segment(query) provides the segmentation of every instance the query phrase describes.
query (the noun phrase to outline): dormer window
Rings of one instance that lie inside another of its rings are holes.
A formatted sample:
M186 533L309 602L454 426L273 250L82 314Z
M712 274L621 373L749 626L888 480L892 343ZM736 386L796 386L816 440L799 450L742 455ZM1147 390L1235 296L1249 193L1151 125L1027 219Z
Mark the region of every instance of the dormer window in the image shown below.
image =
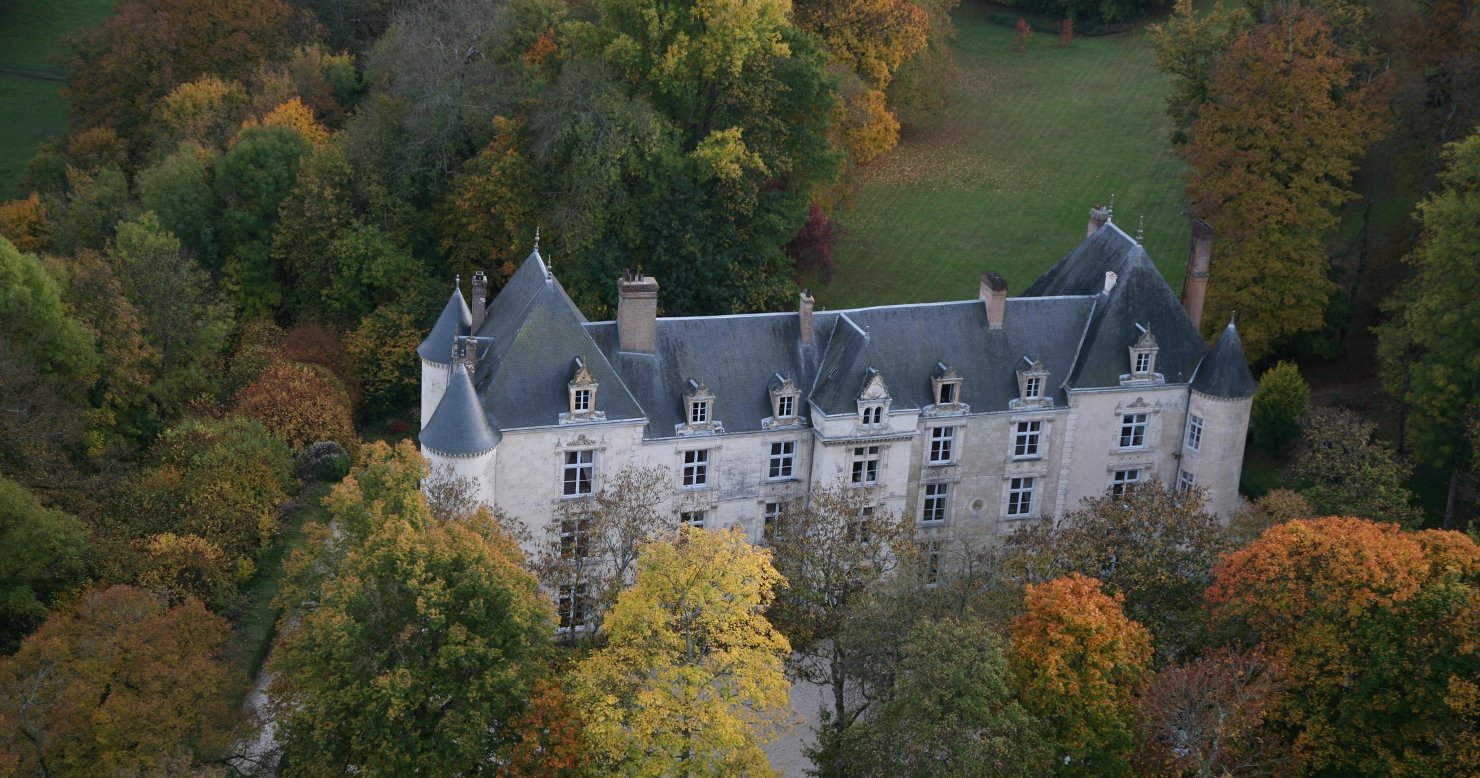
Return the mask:
M678 426L678 433L723 432L722 426L715 419L715 397L702 382L691 379L687 382L690 389L684 396L685 422Z
M1129 349L1131 373L1122 377L1122 381L1147 381L1158 380L1162 377L1156 373L1156 357L1159 349L1155 338L1147 327L1137 323L1136 327L1139 332L1139 336Z
M962 378L956 370L942 362L937 362L935 373L932 377L932 385L935 405L937 409L946 410L955 409L960 403Z
M769 386L769 392L772 410L772 417L765 426L779 426L790 425L798 423L798 411L800 391L792 380L779 373L774 373Z
M690 410L689 417L689 423L692 425L703 424L708 422L710 402L702 400L690 400L689 405Z
M881 426L891 401L888 388L879 372L874 367L868 367L864 383L857 399L860 421L863 426Z
M604 413L597 411L597 396L599 385L594 379L582 358L576 357L573 361L572 376L568 384L568 412L560 415L560 422L565 423L600 420L604 418Z
M1046 396L1046 391L1048 372L1039 360L1029 358L1024 355L1023 360L1025 366L1017 371L1017 375L1019 390L1019 398L1010 403L1010 407L1021 407L1052 406L1052 400Z

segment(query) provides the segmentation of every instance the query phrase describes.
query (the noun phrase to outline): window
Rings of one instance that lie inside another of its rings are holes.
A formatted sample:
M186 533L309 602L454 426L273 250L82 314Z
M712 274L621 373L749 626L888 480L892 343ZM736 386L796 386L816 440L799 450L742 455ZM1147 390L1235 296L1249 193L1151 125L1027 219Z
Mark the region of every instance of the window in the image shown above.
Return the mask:
M1111 495L1119 497L1133 490L1135 486L1140 480L1140 469L1134 469L1114 471L1111 486Z
M942 483L924 484L924 499L920 519L921 523L940 523L945 521L947 513L948 484Z
M779 418L789 418L795 416L795 397L788 395L784 395L777 398L777 403L776 416Z
M1150 352L1137 352L1135 355L1135 362L1133 372L1138 374L1142 374L1150 372L1151 356Z
M590 450L565 451L565 462L563 470L563 495L567 497L589 496L593 490L594 451Z
M683 451L682 481L684 488L699 488L707 486L707 478L709 458L709 449Z
M561 423L600 420L603 414L596 412L596 394L599 386L581 357L576 357L573 361L572 377L568 383L569 399L569 412L560 416Z
M558 592L557 607L559 618L559 630L564 631L582 630L588 626L587 602L588 596L588 584L576 584L574 585L561 585Z
M795 441L773 442L770 447L770 453L767 478L773 480L788 479L793 477L795 446Z
M692 401L690 404L690 423L695 424L700 424L708 421L709 411L709 405L707 401Z
M1202 418L1196 415L1189 415L1187 432L1185 444L1185 448L1189 451L1196 453L1200 450L1200 446L1203 424Z
M876 426L882 424L882 417L883 407L875 405L862 408L862 424L867 425Z
M1013 452L1013 458L1035 458L1040 456L1039 449L1042 421L1037 421L1017 422L1015 429Z
M940 570L942 546L941 540L927 540L919 544L922 556L925 563L925 578L928 585L938 584Z
M1008 485L1007 515L1011 517L1024 517L1032 514L1036 481L1035 476L1009 478Z
M942 362L937 362L935 371L932 378L936 406L953 411L960 400L962 378L958 371Z
M955 427L937 427L931 429L931 436L929 458L929 464L946 464L952 461Z
M800 392L793 381L780 373L773 373L768 389L772 404L773 416L769 423L776 424L788 425L797 423L797 411Z
M1178 476L1177 489L1178 492L1185 492L1189 491L1193 488L1195 479L1193 474L1185 469L1181 469Z
M873 506L864 506L857 517L850 520L847 530L847 538L850 542L869 543L872 535Z
M575 389L572 401L572 413L583 413L591 410L592 389Z
M1039 399L1042 395L1042 389L1043 379L1038 376L1029 376L1025 378L1023 393L1023 399Z
M774 537L780 522L783 508L783 504L779 502L769 502L764 505L762 528L762 542L770 542Z
M1048 373L1040 361L1023 356L1026 367L1019 369L1017 373L1020 395L1014 403L1032 407L1051 406L1052 402L1044 397Z
M1119 448L1131 448L1144 446L1147 421L1147 414L1143 413L1123 414L1119 440Z
M679 432L698 433L720 431L720 423L714 420L715 395L702 383L693 379L688 380L689 391L684 394L684 406L686 413L686 429L680 428Z
M686 511L680 512L680 525L700 529L705 528L706 511Z
M583 516L560 520L560 559L570 560L583 559L590 555L590 536L593 519Z
M871 485L877 483L880 457L880 446L874 446L854 447L853 452L852 473L851 482L856 485Z
M956 385L953 383L942 383L939 390L938 404L943 405L950 405L955 403L955 393Z
M1140 334L1136 341L1130 348L1130 352L1132 372L1127 376L1122 376L1122 380L1151 380L1158 377L1154 375L1156 355L1158 351L1157 341L1146 326L1136 323L1135 325Z

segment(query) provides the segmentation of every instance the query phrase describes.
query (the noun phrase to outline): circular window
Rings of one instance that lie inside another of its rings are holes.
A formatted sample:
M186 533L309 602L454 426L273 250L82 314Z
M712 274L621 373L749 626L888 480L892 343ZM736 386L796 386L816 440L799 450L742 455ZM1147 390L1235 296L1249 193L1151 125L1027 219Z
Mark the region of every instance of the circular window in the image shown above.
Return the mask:
M974 511L981 511L984 506L984 501L981 499L975 499L971 504L971 509Z

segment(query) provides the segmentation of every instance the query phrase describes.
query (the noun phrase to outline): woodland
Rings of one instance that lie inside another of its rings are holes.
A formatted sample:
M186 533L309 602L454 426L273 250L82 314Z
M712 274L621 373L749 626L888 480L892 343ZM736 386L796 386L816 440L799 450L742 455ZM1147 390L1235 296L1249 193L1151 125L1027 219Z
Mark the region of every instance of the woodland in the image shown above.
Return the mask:
M1185 211L1217 225L1219 274L1208 299L1208 335L1234 315L1261 380L1251 423L1253 470L1278 468L1277 489L1246 482L1249 505L1226 524L1204 511L1200 495L1151 484L1006 536L920 544L913 516L866 514L848 488L824 486L786 511L763 547L728 531L681 531L655 509L664 473L623 470L587 505L579 544L548 518L494 515L430 472L410 441L420 373L412 355L456 276L486 269L496 288L538 240L564 286L593 320L613 313L616 278L629 266L661 278L667 316L788 309L805 281L838 264L838 216L860 176L908 141L910 121L940 108L953 66L953 0L235 0L119 0L102 23L70 32L59 47L67 128L33 153L0 211L0 775L770 775L764 744L799 732L815 775L1466 775L1480 763L1480 548L1471 529L1480 459L1480 16L1468 0L1334 0L1213 5L1027 0L1004 10L1024 48L1046 19L1064 48L1092 30L1145 29L1170 88L1168 145L1187 166ZM1367 415L1316 400L1305 376L1351 341L1358 282L1392 265L1371 334L1360 327L1388 413ZM815 732L797 722L787 695L801 681L830 691ZM589 631L564 630L551 593L575 574ZM1357 223L1372 255L1337 256ZM1436 484L1437 508L1413 493L1415 473ZM1402 212L1388 224L1358 219L1372 204ZM263 705L243 704L261 674L273 675Z

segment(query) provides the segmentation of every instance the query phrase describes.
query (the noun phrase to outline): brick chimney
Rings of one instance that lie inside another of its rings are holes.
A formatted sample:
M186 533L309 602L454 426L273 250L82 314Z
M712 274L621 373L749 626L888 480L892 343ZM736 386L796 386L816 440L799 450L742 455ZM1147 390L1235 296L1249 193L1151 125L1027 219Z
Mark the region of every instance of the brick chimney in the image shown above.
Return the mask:
M1109 207L1099 204L1097 204L1090 209L1088 219L1086 238L1093 236L1096 232L1108 222L1111 217L1111 211Z
M813 321L814 299L809 289L805 289L800 293L799 302L799 322L800 338L803 344L811 344L813 340Z
M657 300L659 285L655 278L634 274L629 270L624 272L619 284L619 300L617 318L618 348L622 352L655 353Z
M979 298L986 303L989 329L1001 329L1003 325L1007 295L1007 283L1004 278L995 272L987 272L982 275L979 290Z
M471 334L476 335L484 322L488 298L488 285L487 278L484 272L480 270L474 273L472 281L471 320Z
M1213 230L1204 220L1193 218L1191 224L1191 243L1182 292L1182 304L1192 323L1200 330L1206 292L1210 270Z

